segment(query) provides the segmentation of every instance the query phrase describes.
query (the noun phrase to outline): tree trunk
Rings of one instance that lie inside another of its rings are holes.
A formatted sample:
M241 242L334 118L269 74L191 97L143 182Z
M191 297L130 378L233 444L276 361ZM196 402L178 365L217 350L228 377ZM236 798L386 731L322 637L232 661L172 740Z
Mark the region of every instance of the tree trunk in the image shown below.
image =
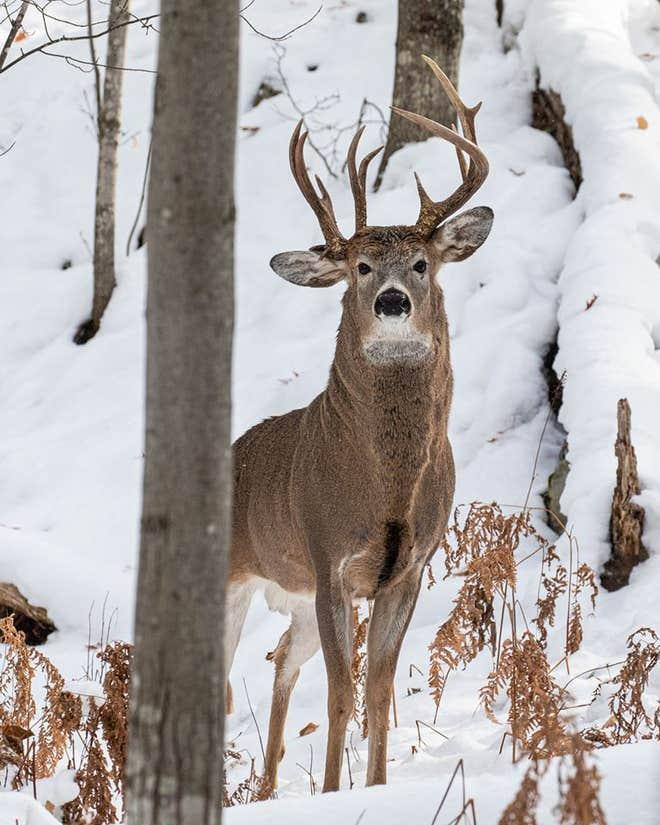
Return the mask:
M117 152L121 123L122 78L128 26L123 25L109 31L105 73L102 95L96 94L101 103L97 119L97 126L99 149L97 168L94 237L94 288L91 318L80 326L74 339L76 343L83 344L94 336L100 327L101 321L116 285L115 270L115 191L117 160ZM109 27L122 23L129 18L129 0L110 0Z
M131 825L217 825L221 819L224 709L223 643L225 579L230 540L231 469L230 420L231 352L233 320L233 251L234 217L233 182L238 63L238 4L232 0L163 0L151 176L148 204L149 247L148 260L146 455L127 780L127 808Z
M399 6L393 105L422 114L447 126L456 123L455 111L430 70L426 67L421 59L423 53L437 62L454 85L458 88L458 69L463 36L463 0L399 0ZM401 117L392 116L385 148L376 179L375 188L379 187L388 162L391 155L406 144L426 140L429 136L425 130Z

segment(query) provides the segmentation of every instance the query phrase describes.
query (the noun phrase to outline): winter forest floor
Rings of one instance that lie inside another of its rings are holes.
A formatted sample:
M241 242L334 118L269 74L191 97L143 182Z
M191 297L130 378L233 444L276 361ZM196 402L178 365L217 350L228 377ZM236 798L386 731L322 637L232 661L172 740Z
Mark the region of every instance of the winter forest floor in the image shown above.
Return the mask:
M507 514L524 505L531 482L530 504L537 508L566 436L570 470L560 506L579 545L580 560L600 571L609 554L608 520L616 469L614 450L617 399L629 398L646 520L644 542L651 558L633 571L629 587L599 595L595 612L585 609L583 646L556 678L571 685L576 727L601 726L609 717L605 694L591 705L589 698L605 672L596 668L625 658L627 637L642 625L660 629L657 592L660 581L660 269L660 5L654 0L521 0L506 4L502 30L496 25L494 0L466 0L459 92L468 103L484 100L478 133L492 172L473 205L489 204L497 215L490 239L471 260L444 268L441 277L451 329L455 391L450 434L457 463L456 505L497 501ZM14 582L35 604L46 605L58 628L43 649L70 681L80 677L90 643L112 619L110 638L131 640L138 542L143 423L145 249L122 254L138 203L149 139L152 73L127 72L118 186L119 285L99 335L83 348L70 341L90 302L95 143L83 102L92 80L59 60L36 56L0 78L0 146L16 145L0 162L2 256L0 286L0 580ZM318 228L290 176L286 148L298 108L310 112L314 142L323 149L334 178L311 151L307 159L331 189L340 225L351 224L352 202L341 164L361 103L366 99L364 151L379 145L393 79L396 3L379 0L340 0L279 46L242 27L234 380L234 435L262 419L304 405L324 387L333 352L342 289L303 290L279 280L267 266L272 254L318 243ZM353 791L346 766L342 794L311 798L310 774L321 785L326 731L324 665L319 653L303 669L292 701L277 800L227 810L231 823L357 823L430 822L459 757L464 762L467 794L474 798L479 825L495 825L519 785L526 763L512 767L509 744L499 753L504 727L487 719L478 697L492 664L487 652L448 678L433 731L435 706L427 685L429 645L448 614L462 579L442 579L444 564L435 558L436 586L423 590L402 650L395 686L399 726L390 728L389 787L364 790L367 744L352 724L349 751ZM231 673L237 711L227 720L227 739L242 756L227 775L232 788L245 777L267 731L272 665L265 658L288 623L255 598ZM607 825L655 825L660 809L660 744L647 740L597 752ZM456 163L451 149L433 140L403 149L391 159L381 191L369 197L371 224L410 222L417 210L413 168L438 196L456 186ZM561 93L585 178L577 196L554 139L531 127L531 95L538 67L541 85ZM264 32L278 34L312 15L314 0L254 3L249 17ZM556 340L555 371L567 373L558 419L550 415L543 358ZM39 823L43 815L22 796L1 795L0 823ZM126 65L154 69L156 38L132 28ZM519 567L518 596L524 609L535 603L541 565L534 557ZM544 780L539 823L555 823L556 771ZM561 660L566 626L559 620L548 641L549 659ZM461 786L453 786L438 823L450 822L461 808ZM290 92L251 105L262 80L281 89L283 76ZM652 713L660 692L657 668L644 698ZM535 527L550 540L556 538L539 517ZM567 561L569 543L564 536L556 547ZM319 728L303 738L297 733L312 721Z

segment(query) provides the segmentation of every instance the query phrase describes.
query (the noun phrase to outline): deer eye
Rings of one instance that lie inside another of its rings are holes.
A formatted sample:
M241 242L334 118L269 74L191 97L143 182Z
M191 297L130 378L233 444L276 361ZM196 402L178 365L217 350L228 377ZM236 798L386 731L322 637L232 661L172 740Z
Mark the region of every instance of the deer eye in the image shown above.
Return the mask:
M359 273L363 275L369 274L371 271L371 267L367 264L363 262L359 263L357 268Z
M420 273L424 273L427 268L427 263L424 259L420 259L414 263L413 267L414 271Z

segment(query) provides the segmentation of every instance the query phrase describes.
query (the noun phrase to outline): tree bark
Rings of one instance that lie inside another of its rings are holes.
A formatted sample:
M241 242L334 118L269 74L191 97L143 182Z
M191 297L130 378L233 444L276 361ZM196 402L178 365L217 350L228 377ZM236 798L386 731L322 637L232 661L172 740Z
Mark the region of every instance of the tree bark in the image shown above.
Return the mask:
M433 75L420 58L423 53L437 61L454 86L458 87L459 60L463 37L463 0L399 0L398 25L396 47L396 61L393 100L394 106L420 113L447 126L457 123L455 111ZM391 155L406 144L426 140L430 134L402 117L392 116L385 148L376 178L375 189L379 187L388 162Z
M121 108L123 68L128 27L110 28L129 20L129 0L111 0L109 16L109 28L106 64L102 96L97 86L97 100L102 101L97 116L97 127L99 150L97 166L94 235L94 289L91 318L78 329L74 341L80 345L91 339L100 328L101 321L116 285L115 266L115 199L117 159L117 152L121 126ZM96 83L100 83L97 69Z
M163 0L148 212L149 240L148 266L146 455L127 780L127 806L130 825L217 825L221 821L224 703L223 642L225 574L230 541L231 467L230 424L231 352L233 320L233 251L234 217L233 182L238 63L238 4L232 0Z

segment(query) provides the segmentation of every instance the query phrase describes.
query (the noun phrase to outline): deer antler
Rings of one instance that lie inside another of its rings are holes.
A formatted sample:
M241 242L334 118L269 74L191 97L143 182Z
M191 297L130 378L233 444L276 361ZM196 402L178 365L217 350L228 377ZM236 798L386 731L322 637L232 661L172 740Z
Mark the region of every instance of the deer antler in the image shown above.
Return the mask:
M355 233L367 225L366 182L366 177L369 164L384 147L379 147L366 155L362 160L358 170L356 166L356 157L358 145L365 128L363 125L356 133L351 142L347 156L348 169L355 209Z
M343 257L346 241L339 230L329 193L318 177L316 177L317 184L321 193L320 197L311 181L304 162L304 145L308 135L308 131L301 134L303 123L302 118L298 123L292 135L289 146L289 157L292 174L301 192L316 216L326 243L326 251L329 257Z
M393 111L455 146L463 183L445 200L434 202L425 190L417 174L415 174L420 201L420 211L416 224L417 230L428 235L443 221L462 207L481 186L488 175L489 165L486 156L478 146L476 141L475 118L481 106L481 102L470 108L464 104L451 82L437 64L427 56L422 57L434 73L457 112L462 129L463 135L423 116L394 107ZM463 151L469 156L469 165L466 166Z
M315 176L320 195L313 186L305 166L303 152L309 132L302 132L303 120L300 119L292 135L289 146L289 158L293 176L301 192L316 215L326 243L328 257L342 257L347 242L339 230L332 202L329 193L319 177ZM366 179L369 163L382 150L382 146L367 154L361 161L358 169L356 165L356 155L359 142L365 127L363 126L357 131L350 144L347 157L348 170L355 207L355 232L366 226L367 217L366 196Z

